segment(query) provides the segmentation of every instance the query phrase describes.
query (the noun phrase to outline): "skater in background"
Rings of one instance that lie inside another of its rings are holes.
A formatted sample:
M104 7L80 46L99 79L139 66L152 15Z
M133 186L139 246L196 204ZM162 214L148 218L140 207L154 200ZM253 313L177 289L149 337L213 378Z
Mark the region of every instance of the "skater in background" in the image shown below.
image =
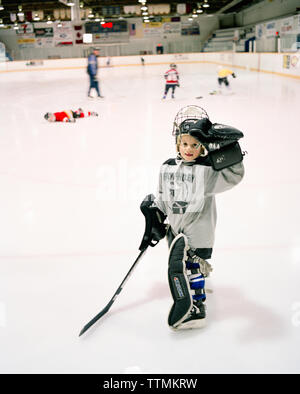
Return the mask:
M89 111L85 112L80 108L79 109L75 111L71 110L67 110L59 112L51 113L52 112L47 112L44 116L45 119L50 122L75 122L77 118L80 118L92 116L98 116L98 113Z
M146 218L150 218L150 231L147 235L147 242L158 241L166 236L169 247L168 273L169 285L174 302L169 314L168 321L169 326L174 329L199 328L205 326L206 311L205 302L206 298L205 287L205 279L213 269L207 260L211 258L214 243L216 220L216 208L215 195L231 189L241 181L244 175L243 156L237 141L244 134L233 127L219 124L212 124L205 110L200 107L192 105L182 108L176 115L173 125L177 157L164 162L160 170L158 191L156 198L152 195L147 196L142 203L141 207ZM164 222L167 217L169 223L168 227Z
M87 73L88 73L90 80L90 84L88 92L88 97L92 97L90 94L92 89L94 88L96 90L98 97L103 98L103 97L100 93L98 80L97 78L98 66L98 62L97 58L99 55L99 50L95 48L94 48L92 52L88 57Z
M179 87L179 73L178 73L176 64L172 63L171 65L170 63L170 69L167 70L164 75L165 81L165 88L164 92L163 99L166 99L169 89L173 90L172 91L172 97L174 100L175 96L174 97L176 87Z
M234 72L233 71L222 66L218 66L217 69L218 78L217 81L218 81L219 93L223 92L221 91L223 84L228 91L230 90L230 84L228 80L228 77L231 76L234 78L236 78L236 76ZM213 94L212 92L211 94Z
M145 61L143 57L142 57L140 59L141 61L141 63L144 67Z

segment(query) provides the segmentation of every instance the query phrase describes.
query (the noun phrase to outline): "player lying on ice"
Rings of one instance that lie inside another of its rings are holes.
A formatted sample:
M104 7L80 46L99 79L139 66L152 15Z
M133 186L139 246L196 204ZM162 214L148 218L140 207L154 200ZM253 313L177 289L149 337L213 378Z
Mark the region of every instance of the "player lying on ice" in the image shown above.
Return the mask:
M160 169L158 191L156 197L148 195L141 204L141 209L146 218L146 222L149 230L146 238L150 246L152 241L158 242L166 236L169 246L168 275L169 285L174 302L168 315L168 323L171 328L178 329L195 328L204 326L206 316L205 297L205 280L213 269L207 260L211 258L214 243L216 220L216 208L215 195L230 189L241 181L244 175L243 156L238 141L244 134L233 127L216 123L212 124L205 110L193 105L182 108L177 114L174 122L173 131L176 145L177 157L164 162ZM168 219L168 226L164 223Z
M91 116L98 116L98 113L89 111L84 112L83 109L79 108L75 111L71 110L68 110L54 113L48 112L44 115L44 118L50 122L75 122L77 118L81 118Z

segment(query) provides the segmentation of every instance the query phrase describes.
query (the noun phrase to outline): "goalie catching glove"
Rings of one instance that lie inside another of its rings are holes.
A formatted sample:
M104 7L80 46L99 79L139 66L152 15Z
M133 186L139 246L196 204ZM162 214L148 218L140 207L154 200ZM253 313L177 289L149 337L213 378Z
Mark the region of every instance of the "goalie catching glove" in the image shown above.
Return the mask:
M242 161L243 159L243 154L241 151L238 140L244 136L243 133L234 127L216 123L212 124L208 118L202 118L202 119L194 121L187 119L180 126L180 134L189 134L198 140L206 149L212 165L215 170L220 170L226 168Z
M140 208L145 217L146 223L145 230L141 244L138 250L145 250L149 246L154 247L159 241L165 237L166 233L167 226L164 222L167 216L158 208L155 206L154 201L155 197L151 194L145 197L140 206Z

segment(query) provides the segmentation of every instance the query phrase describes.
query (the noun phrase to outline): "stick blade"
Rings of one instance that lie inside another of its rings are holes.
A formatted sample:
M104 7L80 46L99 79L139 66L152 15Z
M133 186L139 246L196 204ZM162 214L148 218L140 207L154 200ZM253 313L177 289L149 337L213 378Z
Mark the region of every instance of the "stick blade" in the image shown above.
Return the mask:
M83 334L92 326L106 313L107 313L112 303L112 301L110 301L110 303L99 313L91 320L84 326L80 332L79 337Z

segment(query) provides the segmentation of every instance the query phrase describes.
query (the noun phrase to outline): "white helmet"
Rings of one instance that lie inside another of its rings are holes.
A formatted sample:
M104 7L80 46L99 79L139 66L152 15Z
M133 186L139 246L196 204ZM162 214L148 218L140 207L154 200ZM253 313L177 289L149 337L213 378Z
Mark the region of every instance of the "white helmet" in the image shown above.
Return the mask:
M190 106L183 107L177 114L174 120L173 127L172 135L176 136L176 140L178 135L183 134L188 134L191 125L196 123L202 119L206 119L210 123L208 115L206 111L202 108L198 106L194 105L188 105Z

